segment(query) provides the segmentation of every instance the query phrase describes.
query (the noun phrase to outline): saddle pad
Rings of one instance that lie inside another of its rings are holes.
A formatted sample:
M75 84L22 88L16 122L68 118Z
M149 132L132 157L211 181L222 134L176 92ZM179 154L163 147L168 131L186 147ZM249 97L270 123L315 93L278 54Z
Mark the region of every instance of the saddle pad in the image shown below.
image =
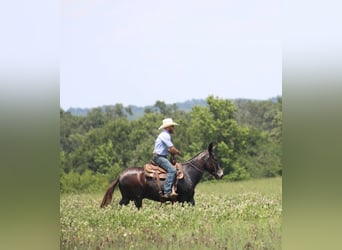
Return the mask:
M158 166L148 163L149 164L145 164L144 169L145 175L149 177L155 177L156 174L158 174L160 179L166 179L167 173L164 169ZM183 168L182 164L178 163L174 166L177 170L177 179L182 179L184 176L183 172Z

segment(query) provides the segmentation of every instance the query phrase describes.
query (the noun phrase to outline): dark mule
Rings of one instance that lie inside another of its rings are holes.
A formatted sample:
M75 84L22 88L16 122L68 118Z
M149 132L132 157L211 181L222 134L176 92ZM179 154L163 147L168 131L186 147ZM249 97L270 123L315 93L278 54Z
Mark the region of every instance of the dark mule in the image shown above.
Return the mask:
M100 207L104 207L110 204L115 187L119 184L119 186L122 196L122 200L118 203L121 205L126 205L133 200L138 210L142 205L142 200L145 198L157 201L163 201L159 193L159 187L157 181L149 177L145 177L144 168L138 167L131 167L123 171L120 176L111 183L105 194ZM176 199L177 201L182 203L187 202L195 206L194 193L195 188L202 176L204 171L207 171L217 179L221 179L223 176L223 172L213 153L213 145L211 142L208 149L200 153L187 162L182 163L183 167L184 177L183 179L178 180L177 191L178 195ZM163 186L164 181L161 181L161 186Z

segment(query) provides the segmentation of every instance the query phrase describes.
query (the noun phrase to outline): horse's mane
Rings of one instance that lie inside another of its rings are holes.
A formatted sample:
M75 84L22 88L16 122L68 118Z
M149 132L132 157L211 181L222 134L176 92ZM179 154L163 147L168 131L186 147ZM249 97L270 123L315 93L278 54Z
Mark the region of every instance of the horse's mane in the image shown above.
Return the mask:
M190 159L184 162L183 164L188 164L192 162L190 161L192 161L200 155L203 154L205 154L209 151L206 150L201 152L200 152Z

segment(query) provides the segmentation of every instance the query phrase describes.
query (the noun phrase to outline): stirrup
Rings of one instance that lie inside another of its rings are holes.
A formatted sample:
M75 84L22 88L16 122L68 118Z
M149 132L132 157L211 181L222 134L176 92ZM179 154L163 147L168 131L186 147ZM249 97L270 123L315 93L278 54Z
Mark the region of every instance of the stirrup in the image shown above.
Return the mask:
M162 195L162 198L166 199L170 199L175 198L179 195L176 193L170 193L172 192Z

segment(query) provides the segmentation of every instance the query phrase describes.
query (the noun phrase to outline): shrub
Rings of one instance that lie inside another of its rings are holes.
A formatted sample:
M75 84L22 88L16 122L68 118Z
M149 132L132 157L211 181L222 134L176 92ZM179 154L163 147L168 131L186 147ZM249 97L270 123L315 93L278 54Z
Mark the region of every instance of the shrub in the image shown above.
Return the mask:
M89 170L87 170L82 174L75 172L71 172L67 174L63 172L60 181L60 193L80 193L85 192L87 193L102 192L106 189L110 180L109 174L93 173Z
M247 180L248 179L251 177L249 173L250 172L247 172L245 168L241 167L238 163L233 164L233 170L230 174L223 178L226 179L233 181Z

